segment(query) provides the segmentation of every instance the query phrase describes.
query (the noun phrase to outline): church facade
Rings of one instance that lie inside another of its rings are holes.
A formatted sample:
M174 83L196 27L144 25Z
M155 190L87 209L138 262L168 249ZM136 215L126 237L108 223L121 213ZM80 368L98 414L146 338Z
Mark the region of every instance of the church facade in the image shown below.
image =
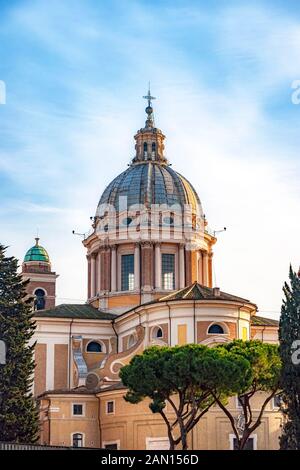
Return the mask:
M128 404L123 398L126 390L119 378L119 369L129 363L132 357L152 345L179 345L197 343L211 346L236 339L257 339L274 343L278 342L278 321L258 317L256 304L247 299L226 293L213 285L212 276L213 247L217 240L214 232L210 231L196 191L190 182L171 167L164 154L164 136L161 130L155 127L150 91L147 96L146 123L135 135L135 155L127 169L111 182L101 196L92 225L91 234L82 241L87 253L88 273L88 294L86 304L64 304L55 306L55 288L57 275L52 270L48 254L36 238L36 244L26 254L22 267L23 277L29 280L27 293L34 296L36 331L34 393L40 404L40 443L52 445L113 448L122 449L168 449L166 426L160 416L152 413L146 400L138 405ZM217 406L212 408L189 435L189 449L230 449L234 447L234 437L227 418ZM261 425L250 439L249 446L254 449L277 449L282 419L277 403L273 401L268 406ZM236 398L231 398L230 405L239 417L240 411Z

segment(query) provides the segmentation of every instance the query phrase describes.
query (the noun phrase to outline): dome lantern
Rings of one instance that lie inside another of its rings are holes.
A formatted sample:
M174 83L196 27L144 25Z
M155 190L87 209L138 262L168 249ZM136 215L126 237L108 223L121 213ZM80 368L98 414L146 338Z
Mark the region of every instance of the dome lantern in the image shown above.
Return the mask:
M145 110L147 117L144 128L142 128L138 131L134 137L136 141L135 150L136 148L136 155L132 161L132 164L150 161L158 163L167 165L168 163L167 159L164 156L164 141L165 137L160 129L155 127L153 109L152 104L152 100L157 99L151 95L150 88L150 84L147 96L142 97L148 100L148 104Z

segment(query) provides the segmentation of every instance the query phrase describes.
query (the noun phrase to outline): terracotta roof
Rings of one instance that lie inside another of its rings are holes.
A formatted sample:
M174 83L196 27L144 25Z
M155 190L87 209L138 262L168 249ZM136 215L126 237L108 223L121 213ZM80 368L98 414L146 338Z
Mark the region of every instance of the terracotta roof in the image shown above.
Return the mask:
M201 285L195 281L193 284L187 287L178 290L167 295L151 301L135 306L124 312L116 316L120 318L140 307L150 306L160 302L170 301L191 300L203 300L226 301L233 301L243 303L250 303L254 305L250 300L226 293L222 291L219 291L219 295L216 294L215 288L211 288Z
M98 389L98 393L103 392L117 390L127 389L127 388L121 381L104 388L101 388L99 391Z
M71 389L61 389L47 390L38 396L37 398L42 398L43 396L50 395L62 395L60 394L67 395L72 395L76 394L85 395L85 394L90 395L94 395L94 391L88 390L85 386L82 386Z
M268 326L279 327L279 321L274 319L267 318L255 315L251 318L251 324L254 326Z
M176 291L166 296L161 297L157 301L159 302L175 300L219 300L223 301L225 300L229 301L250 302L249 300L220 291L218 295L215 288L211 288L201 285L195 281L192 285Z
M86 304L62 304L50 309L37 311L34 315L36 317L60 318L83 319L107 320L111 320L117 316L117 315L107 312L100 311L90 305Z
M124 384L120 381L118 382L113 384L105 388L100 388L92 391L86 388L86 386L82 386L71 389L61 389L47 390L37 397L38 399L48 395L95 395L102 392L117 390L127 389L127 387L123 385Z

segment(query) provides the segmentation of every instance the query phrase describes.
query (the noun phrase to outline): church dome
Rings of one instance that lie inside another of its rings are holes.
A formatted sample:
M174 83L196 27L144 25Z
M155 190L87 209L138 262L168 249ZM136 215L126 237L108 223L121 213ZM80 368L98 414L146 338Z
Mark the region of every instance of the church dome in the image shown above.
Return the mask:
M99 202L97 213L99 216L103 205L110 204L118 211L120 210L120 203L123 206L123 201L127 203L127 207L123 207L122 210L127 209L134 205L143 205L148 209L154 204L160 205L165 204L169 206L178 205L183 209L185 204L190 204L194 212L201 203L198 196L192 185L181 175L175 171L170 166L157 162L147 161L134 163L111 182L105 190L102 195Z
M165 142L165 135L155 124L152 102L154 98L149 91L146 97L148 104L145 110L147 116L144 127L140 128L134 136L135 142L135 151L127 168L110 182L100 197L95 216L91 217L92 227L88 234L84 236L83 245L87 248L88 276L88 302L100 309L107 309L116 312L124 312L137 305L149 302L166 293L191 285L196 281L208 287L212 287L212 247L217 239L206 230L207 222L197 193L191 183L183 176L175 171L164 154Z
M189 205L193 213L201 211L200 200L193 186L181 175L172 169L164 155L164 143L165 137L160 129L155 128L153 110L151 100L156 99L150 95L150 89L148 95L144 97L148 100L148 105L146 108L147 119L144 127L137 131L136 135L134 136L136 143L135 147L136 153L128 169L123 172L118 176L107 186L100 199L97 210L96 216L101 216L108 210L107 205L113 206L116 211L128 210L134 205L142 205L148 210L154 205L179 206L182 211L185 205Z
M36 238L36 244L28 250L25 256L24 260L25 264L27 262L33 261L50 263L50 259L48 254L45 248L39 245L39 238Z

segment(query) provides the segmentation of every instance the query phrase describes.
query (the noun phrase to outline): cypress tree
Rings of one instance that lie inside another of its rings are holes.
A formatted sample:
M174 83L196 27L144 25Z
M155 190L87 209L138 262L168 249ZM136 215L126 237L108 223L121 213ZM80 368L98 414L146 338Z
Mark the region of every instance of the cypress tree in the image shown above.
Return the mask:
M280 441L280 448L284 450L300 450L300 277L290 268L289 277L290 283L285 282L283 290L285 297L282 305L279 329L280 351L282 362L282 375L281 379L282 397L282 410L284 414L284 418L283 432Z
M28 298L25 290L26 282L24 283L21 275L17 273L18 263L17 258L4 256L7 248L0 244L0 337L6 344L6 364L0 366L0 441L22 443L32 443L37 440L38 428L38 415L36 405L31 392L31 388L33 380L34 364L33 356L34 344L30 344L35 329L35 325L32 319L32 299Z

